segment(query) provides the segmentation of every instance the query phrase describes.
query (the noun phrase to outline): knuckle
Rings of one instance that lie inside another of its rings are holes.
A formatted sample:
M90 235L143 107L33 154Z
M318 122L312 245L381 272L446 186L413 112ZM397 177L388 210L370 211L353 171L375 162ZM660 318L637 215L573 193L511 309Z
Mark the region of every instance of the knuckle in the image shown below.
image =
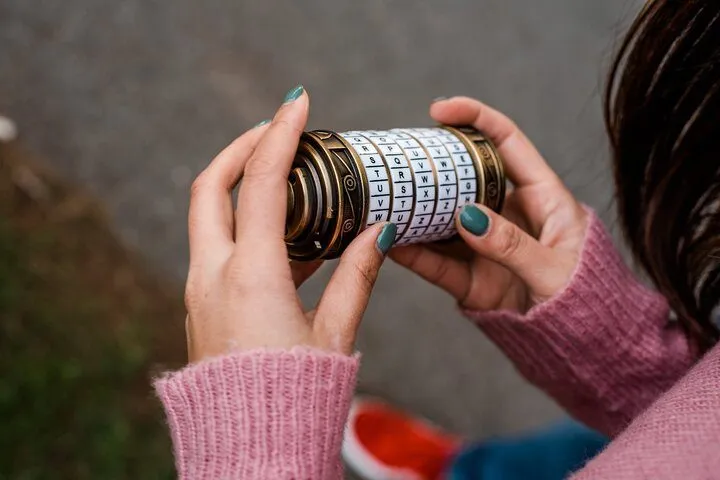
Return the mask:
M521 131L519 126L516 122L516 121L509 117L503 114L504 119L507 123L507 130L513 133L520 133Z
M441 282L450 275L451 271L450 267L450 263L447 261L441 261L437 266L436 270L435 268L434 279L430 281L434 282L432 283L437 283Z
M369 296L374 286L377 276L377 271L374 269L371 261L361 261L363 262L354 263L353 265L355 269L358 288L363 295Z
M495 232L493 239L493 244L494 250L497 256L502 259L508 259L517 256L523 247L525 237L516 226L508 222L504 222Z
M208 183L207 176L208 176L207 171L203 171L198 175L192 183L190 188L190 192L191 198L196 198L204 192Z
M515 139L523 139L524 135L515 121L505 116L506 126L505 130L502 135L501 134L497 142L506 142Z
M284 118L279 118L273 122L271 128L277 129L286 134L294 136L300 136L303 132L302 128L301 128L296 124Z

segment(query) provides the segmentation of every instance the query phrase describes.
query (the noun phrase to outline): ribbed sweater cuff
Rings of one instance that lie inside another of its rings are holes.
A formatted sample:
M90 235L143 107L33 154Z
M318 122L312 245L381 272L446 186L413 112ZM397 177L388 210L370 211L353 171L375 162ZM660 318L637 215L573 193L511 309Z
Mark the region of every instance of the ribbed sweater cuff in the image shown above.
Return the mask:
M288 478L317 479L342 478L342 468L339 456L344 428L356 381L359 359L311 349L298 348L288 351L256 351L237 353L196 364L156 380L155 387L165 409L173 441L179 477L187 479L284 479Z
M464 312L511 358L520 372L531 381L545 390L568 409L587 420L601 403L608 416L589 420L597 427L609 432L615 431L674 383L687 369L692 362L687 340L678 329L668 329L669 308L665 298L642 285L625 265L598 217L591 211L588 229L578 266L566 288L552 299L533 308L525 315L510 311L490 312L468 311Z

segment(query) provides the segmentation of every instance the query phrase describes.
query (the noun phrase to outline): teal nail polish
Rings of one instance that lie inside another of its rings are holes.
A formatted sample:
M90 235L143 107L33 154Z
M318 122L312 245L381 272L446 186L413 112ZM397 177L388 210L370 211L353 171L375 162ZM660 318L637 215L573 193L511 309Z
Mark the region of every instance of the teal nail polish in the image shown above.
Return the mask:
M253 128L256 128L267 124L270 123L270 120L264 120L256 124Z
M302 85L299 85L288 91L284 98L283 104L284 103L289 103L295 100L300 97L303 93L304 92L304 88Z
M477 236L481 236L488 232L490 221L489 217L475 205L466 205L461 209L460 216L460 222L464 229Z
M377 247L384 256L388 252L393 245L397 234L397 226L392 223L387 223L382 229L377 239Z

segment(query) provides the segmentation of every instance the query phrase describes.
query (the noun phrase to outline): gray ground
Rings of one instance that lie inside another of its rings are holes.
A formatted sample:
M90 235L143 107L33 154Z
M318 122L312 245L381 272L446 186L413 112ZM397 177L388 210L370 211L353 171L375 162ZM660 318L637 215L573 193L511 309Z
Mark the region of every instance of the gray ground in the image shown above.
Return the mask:
M633 0L552 0L342 1L178 0L161 2L142 0L1 0L0 5L0 110L16 119L26 142L68 177L96 192L106 203L124 240L144 253L153 266L180 279L186 271L185 219L189 184L196 173L238 133L272 114L286 90L302 81L314 97L311 126L338 130L428 125L427 106L431 98L465 93L496 105L517 120L581 199L607 213L612 205L598 95L615 41L639 5ZM463 434L480 437L540 424L560 414L552 403L522 381L496 349L459 316L447 296L391 264L385 267L359 339L364 355L362 389L382 395ZM315 297L328 273L326 269L304 292L307 298Z

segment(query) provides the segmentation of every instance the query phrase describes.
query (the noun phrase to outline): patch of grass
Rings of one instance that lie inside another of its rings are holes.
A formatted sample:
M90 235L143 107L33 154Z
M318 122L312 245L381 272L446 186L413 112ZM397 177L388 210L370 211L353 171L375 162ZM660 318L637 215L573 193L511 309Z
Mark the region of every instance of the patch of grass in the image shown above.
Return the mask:
M17 183L18 171L28 173L29 166L17 149L0 145L0 479L29 479L62 478L75 479L174 478L170 443L159 403L154 397L150 384L152 373L182 363L184 342L182 331L183 312L177 290L163 285L148 275L115 239L99 211L68 188L37 169L31 173L43 186L40 198Z

